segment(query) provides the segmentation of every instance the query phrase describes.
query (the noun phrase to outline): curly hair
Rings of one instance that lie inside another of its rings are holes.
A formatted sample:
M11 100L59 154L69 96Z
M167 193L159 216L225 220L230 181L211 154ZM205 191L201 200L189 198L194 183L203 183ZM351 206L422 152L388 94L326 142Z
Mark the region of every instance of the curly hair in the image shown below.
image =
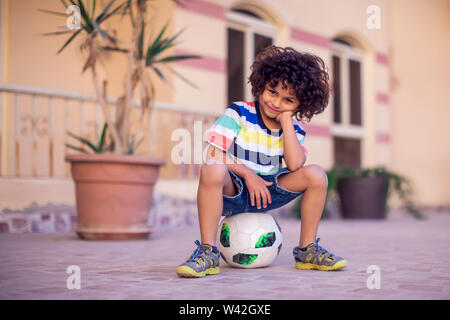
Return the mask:
M296 98L300 101L300 105L294 112L296 119L300 121L305 121L309 122L314 115L323 112L328 104L330 87L329 80L329 76L324 62L320 57L307 53L301 53L290 47L283 48L272 45L266 48L257 55L254 62L251 67L251 73L249 80L252 86L252 93L255 98L259 98L268 84L272 87L276 87L281 80L284 89L289 85L295 92Z

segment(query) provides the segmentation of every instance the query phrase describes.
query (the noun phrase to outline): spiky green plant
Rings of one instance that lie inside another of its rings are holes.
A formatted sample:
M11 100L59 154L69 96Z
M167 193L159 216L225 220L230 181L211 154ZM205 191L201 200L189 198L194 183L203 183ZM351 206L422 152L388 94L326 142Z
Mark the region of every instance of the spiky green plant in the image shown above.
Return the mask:
M50 32L43 35L60 35L71 34L57 53L58 55L77 38L81 38L80 50L88 53L82 69L82 73L90 69L98 102L102 109L112 143L112 147L110 151L116 154L127 154L134 153L136 148L135 138L131 133L131 116L132 102L135 90L139 88L142 111L141 116L141 121L149 110L154 96L154 86L146 70L151 70L164 81L168 82L168 78L161 66L165 66L166 69L189 84L195 86L174 69L170 67L168 63L189 59L196 59L202 57L194 55L168 55L168 50L176 45L175 41L181 34L183 30L172 36L166 35L167 24L159 31L154 39L150 39L146 50L146 38L145 34L148 22L146 20L148 4L151 0L129 0L121 1L111 0L97 13L97 0L90 1L88 6L86 0L59 0L66 9L72 6L79 9L79 26L75 29L70 26L59 27L64 31ZM97 63L106 58L107 53L127 54L128 59L127 70L124 77L124 94L118 98L115 107L115 120L111 119L109 107L107 101L107 80L100 81L97 72ZM105 26L113 17L120 15L121 20L128 15L131 33L128 48L119 48L115 29L110 30ZM43 12L67 17L69 14L43 9L39 10Z
M106 140L107 123L105 123L99 140L97 143L92 142L89 140L83 137L77 135L67 130L67 134L71 137L78 141L84 146L86 146L91 149L91 151L98 154L99 153L103 153L108 150L112 148L112 143L110 143L107 147L105 142ZM83 153L89 154L91 152L89 152L82 147L81 148L68 143L64 144L69 148Z

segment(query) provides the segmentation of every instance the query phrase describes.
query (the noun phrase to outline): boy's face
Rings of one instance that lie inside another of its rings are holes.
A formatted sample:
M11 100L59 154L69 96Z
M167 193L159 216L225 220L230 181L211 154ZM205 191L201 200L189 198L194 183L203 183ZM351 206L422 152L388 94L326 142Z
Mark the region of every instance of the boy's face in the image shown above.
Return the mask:
M260 106L261 111L265 117L274 120L278 117L280 113L288 111L292 113L299 107L300 103L290 85L284 88L280 80L277 85L273 87L268 83L267 83L264 91L259 97L258 101Z

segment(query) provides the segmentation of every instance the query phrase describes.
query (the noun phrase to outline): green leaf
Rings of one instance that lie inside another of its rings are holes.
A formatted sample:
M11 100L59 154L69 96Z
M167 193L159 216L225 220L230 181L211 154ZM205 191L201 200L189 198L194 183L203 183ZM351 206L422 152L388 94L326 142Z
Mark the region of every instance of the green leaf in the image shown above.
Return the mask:
M100 152L104 151L103 150L103 148L105 140L106 133L107 127L107 123L106 121L103 127L101 136L97 149Z
M113 47L108 46L104 46L100 48L104 49L102 50L115 51L124 53L128 53L130 51L127 49L125 49Z
M136 151L140 144L144 141L144 137L138 140L140 141L135 142L135 137L133 134L130 138L130 141L128 142L127 149L127 154L131 155L135 154Z
M96 21L92 21L92 23L97 32L101 37L103 41L105 41L106 37L104 32L101 30Z
M159 55L168 49L176 45L174 42L181 34L185 29L183 29L180 31L175 35L173 37L161 39L164 33L167 26L167 24L166 24L161 32L158 36L154 41L147 51L146 60L146 66L150 65L155 62L157 56Z
M200 89L195 84L186 78L181 74L174 69L169 66L166 65L167 68L178 77L189 85L197 89Z
M123 8L125 5L125 3L118 5L115 9L108 13L104 13L106 14L102 16L100 15L96 18L96 22L100 24L101 22L105 21L112 16L119 13L119 10L123 9Z
M202 57L195 55L178 55L168 56L157 60L156 57L161 54L166 50L171 47L175 45L175 41L182 33L184 29L180 31L175 35L173 37L165 38L164 35L168 25L167 23L161 30L155 39L148 48L146 54L145 61L145 65L152 68L159 77L164 81L171 85L171 84L165 74L154 64L161 63L165 64L168 69L178 77L184 81L188 84L196 88L198 87L175 70L169 67L166 63L174 62L189 59L198 59Z
M101 29L99 25L96 21L92 21L93 26L94 26L98 33L101 37L104 42L106 37L107 38L113 42L116 42L117 40L118 39L114 37L109 34L105 31Z
M73 138L77 140L91 148L96 154L97 152L97 148L88 140L82 137L76 135L68 131L67 130L67 134Z
M165 75L159 68L155 66L151 66L152 68L155 72L161 79L167 83L172 87L173 87L172 83L169 80Z
M169 40L169 44L172 44L186 29L186 27L182 29Z
M131 0L128 0L124 3L125 5L124 9L122 13L122 17L127 13L128 9L132 8L131 7Z
M147 50L146 57L146 64L148 60L151 60L157 50L161 45L161 39L164 34L168 24L166 24L162 29L156 38L148 48Z
M57 54L58 54L63 51L66 46L80 33L83 29L80 29L76 31L65 43L58 51Z
M104 17L107 13L114 2L116 0L111 0L105 7L101 14L97 17L95 21L98 23L102 22Z
M93 24L100 35L101 35L103 41L104 40L106 39L104 38L108 38L111 42L115 43L117 42L117 38L111 35L107 32L101 29L97 23L98 22L93 21Z
M133 153L137 150L140 145L144 140L144 137L142 137L142 138L138 140L135 144Z
M87 32L89 33L93 32L94 28L94 27L90 18L85 9L85 7L82 0L78 0L78 5L80 10L80 14L84 21L85 21Z
M138 50L138 58L139 60L143 59L144 41L145 22L143 19L141 25L141 31L138 40L137 44Z
M70 144L67 143L65 144L66 146L67 147L74 150L87 154L90 154L87 151L81 148L74 146Z
M152 62L156 60L156 57L163 53L168 49L175 45L176 44L171 44L170 39L163 39L158 45L155 49L151 56L151 60L150 61Z
M38 9L38 11L41 11L45 13L53 14L61 16L67 17L67 14L65 13L57 12L45 9Z
M134 136L131 136L131 140L128 144L127 153L128 154L130 155L134 153Z
M171 56L160 59L155 61L154 63L162 63L178 61L182 60L191 59L200 59L203 57L196 55L174 55L176 56Z
M161 48L161 52L159 53L163 52L169 48L170 48L176 45L176 44L174 41L183 33L186 28L184 28L181 30L176 34L172 37L168 39L165 39L164 44Z
M60 0L60 1L64 7L65 8L69 7L68 6L68 4L64 1L66 0Z
M67 31L62 31L52 32L41 34L43 36L56 35L60 35L68 33L72 33L74 31L72 30L65 30Z
M127 12L129 12L129 14L132 25L133 27L135 24L135 22L131 6L131 0L129 0L125 3L125 7L124 9L121 16L121 20L124 17Z
M91 19L95 18L94 17L96 4L96 0L93 0L93 4L91 14Z
M77 6L77 5L74 0L69 0L73 5ZM65 7L67 8L69 6L66 5Z

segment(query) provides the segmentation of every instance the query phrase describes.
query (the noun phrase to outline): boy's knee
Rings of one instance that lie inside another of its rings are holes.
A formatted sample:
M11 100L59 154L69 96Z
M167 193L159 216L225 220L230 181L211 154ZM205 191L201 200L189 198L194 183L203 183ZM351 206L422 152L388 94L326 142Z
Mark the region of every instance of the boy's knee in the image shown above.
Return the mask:
M324 169L321 167L317 165L309 165L302 168L307 172L305 172L310 183L310 185L318 187L322 187L327 188L328 186L328 180L327 175Z
M201 166L200 173L200 183L211 184L219 184L223 185L227 172L227 168L225 164L221 163L206 163Z

